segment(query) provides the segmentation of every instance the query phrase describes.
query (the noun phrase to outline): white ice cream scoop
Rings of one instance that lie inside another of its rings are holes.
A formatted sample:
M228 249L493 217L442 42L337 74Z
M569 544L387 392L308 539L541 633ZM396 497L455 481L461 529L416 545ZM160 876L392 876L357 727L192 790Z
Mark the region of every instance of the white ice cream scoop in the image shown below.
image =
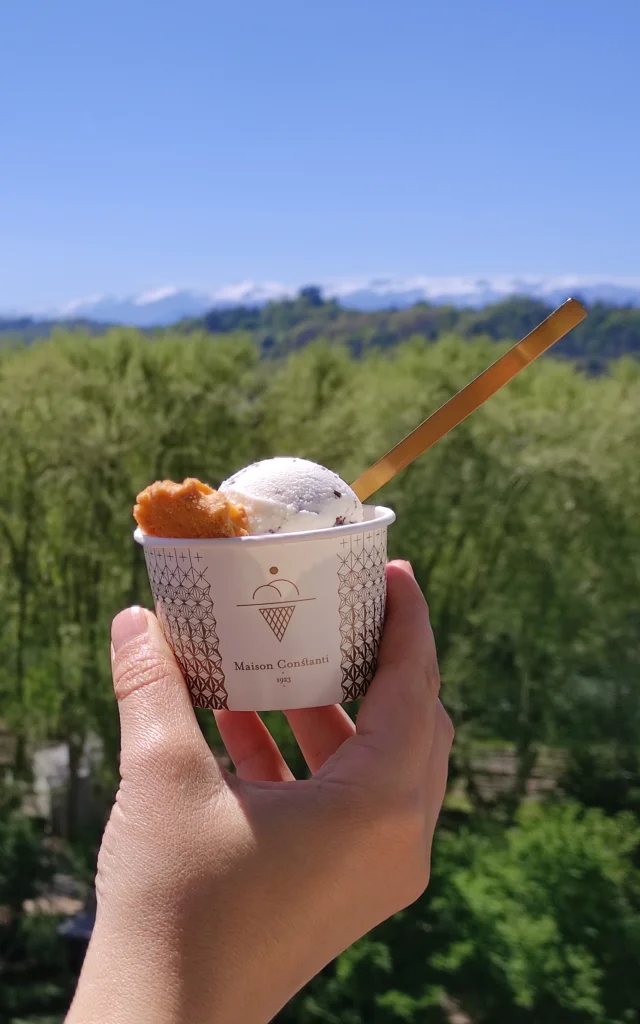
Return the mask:
M242 505L246 510L251 534L299 532L326 528L364 521L362 504L350 486L335 473L316 463L301 458L279 457L254 463L236 473L221 484L220 490L232 500Z

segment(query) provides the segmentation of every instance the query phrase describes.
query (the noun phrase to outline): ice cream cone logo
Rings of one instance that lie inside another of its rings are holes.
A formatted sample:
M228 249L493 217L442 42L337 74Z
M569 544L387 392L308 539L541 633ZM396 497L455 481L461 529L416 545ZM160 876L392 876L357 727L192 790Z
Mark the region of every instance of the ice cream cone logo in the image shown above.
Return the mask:
M295 609L294 605L270 607L260 607L259 611L280 643L284 636Z
M294 612L296 600L300 598L299 588L292 581L278 577L267 584L260 585L253 593L253 600L259 602L259 610L263 618L280 643L283 639ZM278 570L275 566L270 569L271 574L277 574Z
M272 566L269 571L272 576L276 577L268 583L262 584L255 589L252 595L252 601L246 605L239 605L239 607L257 607L262 617L277 640L282 642L295 610L297 604L303 601L315 600L315 598L302 598L299 589L291 580L278 576L279 570L277 566Z

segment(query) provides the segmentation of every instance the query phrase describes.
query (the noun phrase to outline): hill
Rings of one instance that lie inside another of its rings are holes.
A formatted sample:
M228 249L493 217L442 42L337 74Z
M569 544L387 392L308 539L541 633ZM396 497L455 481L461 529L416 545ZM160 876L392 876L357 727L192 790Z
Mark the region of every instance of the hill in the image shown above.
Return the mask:
M476 309L500 302L515 295L524 295L555 307L569 295L580 294L588 303L603 302L615 305L640 306L640 277L627 277L607 280L581 275L541 276L496 274L479 276L438 276L335 278L318 283L325 297L337 300L344 308L368 312L402 309L421 303ZM205 291L171 285L122 296L99 294L76 300L42 314L41 319L70 319L144 328L167 327L184 318L204 316L211 309L228 309L240 306L257 307L295 297L299 289L283 282L246 280ZM20 316L37 316L32 309L21 309ZM10 315L0 307L0 317Z
M108 329L110 325L82 319L66 320L44 319L40 320L32 317L6 318L0 317L0 343L8 341L29 342L43 338L47 338L57 329L66 331L75 330L81 330L94 334L99 334Z
M279 356L301 348L319 337L335 344L345 344L355 356L372 347L385 348L417 335L432 341L451 332L470 339L484 335L496 341L516 340L524 336L552 311L552 306L542 300L525 296L515 296L477 309L419 302L407 308L367 311L346 308L336 299L324 298L319 288L311 286L301 290L295 298L268 302L262 306L246 305L212 309L202 316L180 320L169 328L154 328L154 333L202 331L217 335L238 331L249 332L264 355ZM589 317L556 347L557 354L576 361L591 371L598 371L611 360L624 355L640 357L640 309L632 306L621 306L599 301L588 305ZM48 337L57 329L81 329L93 334L102 333L110 325L86 320L36 320L32 318L0 319L0 337L29 342L37 338Z
M455 333L466 338L487 336L497 341L522 338L552 311L552 306L534 298L518 296L477 309L463 308L419 302L406 309L365 312L347 309L334 299L325 300L318 289L311 287L302 290L295 299L268 303L260 308L244 306L224 310L214 309L202 317L183 321L178 325L185 331L202 330L219 335L234 330L248 330L258 340L263 353L282 354L302 347L310 341L322 337L332 342L345 344L357 355L370 347L387 347L417 335L433 340L448 333ZM557 352L594 370L601 368L610 360L625 355L640 357L640 309L597 302L590 305L588 319L558 345Z

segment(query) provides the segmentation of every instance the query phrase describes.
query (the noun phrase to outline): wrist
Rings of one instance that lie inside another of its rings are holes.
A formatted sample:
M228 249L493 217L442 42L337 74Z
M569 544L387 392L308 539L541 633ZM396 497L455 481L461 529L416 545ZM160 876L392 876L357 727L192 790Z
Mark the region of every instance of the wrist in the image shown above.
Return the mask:
M73 1001L64 1024L178 1024L182 1024L178 957L161 935L145 930L143 935L135 922L128 922L104 924L98 919L91 938Z

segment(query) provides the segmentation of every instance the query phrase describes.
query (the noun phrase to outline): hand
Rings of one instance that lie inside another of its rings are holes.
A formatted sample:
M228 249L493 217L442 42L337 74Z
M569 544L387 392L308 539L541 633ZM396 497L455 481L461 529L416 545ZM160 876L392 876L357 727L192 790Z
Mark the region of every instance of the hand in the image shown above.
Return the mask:
M319 970L369 929L416 899L428 884L432 838L444 796L453 728L438 698L439 674L427 606L407 563L391 563L388 568L388 611L377 674L361 706L355 727L340 705L287 712L287 716L313 777L296 782L258 714L245 712L216 712L219 730L238 774L229 774L218 765L199 728L184 681L153 615L140 609L128 609L115 619L112 631L112 662L121 723L121 783L98 857L96 924L67 1024L176 1024L260 1024L267 1021Z

